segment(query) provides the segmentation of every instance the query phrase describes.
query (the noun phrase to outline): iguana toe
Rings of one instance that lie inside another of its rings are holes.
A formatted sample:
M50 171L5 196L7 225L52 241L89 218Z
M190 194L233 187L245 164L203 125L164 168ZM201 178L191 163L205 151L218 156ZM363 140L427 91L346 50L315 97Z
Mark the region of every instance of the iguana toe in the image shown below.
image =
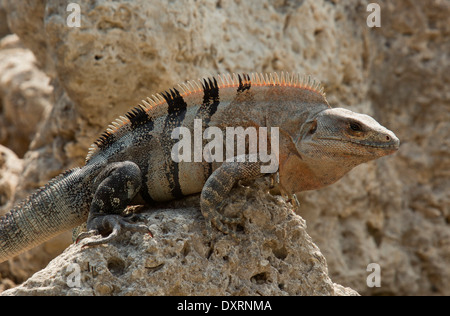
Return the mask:
M88 227L89 231L80 234L77 238L76 243L78 243L83 239L94 236L99 235L103 236L101 238L85 243L82 247L86 247L95 246L111 242L117 238L125 231L137 232L149 234L152 238L153 235L149 228L146 225L133 223L137 219L134 217L129 218L118 215L111 215L111 214L95 218L90 222L88 223Z

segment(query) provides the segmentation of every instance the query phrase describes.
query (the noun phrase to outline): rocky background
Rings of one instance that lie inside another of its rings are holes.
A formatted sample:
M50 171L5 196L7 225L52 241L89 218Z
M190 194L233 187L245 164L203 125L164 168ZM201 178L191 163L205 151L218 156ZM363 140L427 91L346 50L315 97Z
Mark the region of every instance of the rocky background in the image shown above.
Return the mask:
M381 8L381 28L369 28L366 23L368 1L282 0L242 1L238 0L112 1L0 0L0 203L0 212L6 212L13 204L67 168L83 164L87 149L109 122L150 94L167 89L179 82L225 72L261 72L284 71L312 74L324 84L330 104L372 115L383 125L394 131L402 143L398 153L358 167L337 183L319 191L302 193L299 197L301 205L297 212L306 221L307 231L326 259L325 272L333 281L367 295L450 295L450 89L450 23L450 0L412 1L408 0L378 1ZM70 232L28 253L0 265L1 282L0 291L24 281L33 273L41 269L70 243ZM369 288L366 284L368 263L378 263L381 268L381 287ZM69 28L67 7L70 2L79 3L81 8L81 27ZM334 294L330 291L285 292L289 294ZM254 284L267 280L266 274L254 274ZM108 294L108 288L99 294Z

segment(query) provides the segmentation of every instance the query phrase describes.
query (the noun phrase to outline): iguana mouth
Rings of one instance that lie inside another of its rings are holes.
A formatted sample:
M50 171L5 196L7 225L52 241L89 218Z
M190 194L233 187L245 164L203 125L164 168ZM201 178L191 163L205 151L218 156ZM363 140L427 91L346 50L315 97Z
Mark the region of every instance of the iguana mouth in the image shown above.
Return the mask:
M370 143L363 141L352 140L339 138L331 137L321 137L317 139L326 140L330 140L334 141L345 142L360 145L366 147L380 148L387 149L393 149L397 150L398 149L400 144L398 139L393 139L388 143L382 144L384 143Z

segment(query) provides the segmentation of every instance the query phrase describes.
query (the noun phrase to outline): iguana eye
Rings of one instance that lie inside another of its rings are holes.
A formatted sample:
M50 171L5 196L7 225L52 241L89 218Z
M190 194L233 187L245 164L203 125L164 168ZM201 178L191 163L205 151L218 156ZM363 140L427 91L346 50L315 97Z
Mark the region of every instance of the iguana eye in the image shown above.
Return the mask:
M309 134L314 134L316 132L317 128L317 121L313 121L311 124L310 131L309 129Z
M363 131L361 126L360 124L355 122L353 122L349 123L349 125L350 129L356 132L360 132Z

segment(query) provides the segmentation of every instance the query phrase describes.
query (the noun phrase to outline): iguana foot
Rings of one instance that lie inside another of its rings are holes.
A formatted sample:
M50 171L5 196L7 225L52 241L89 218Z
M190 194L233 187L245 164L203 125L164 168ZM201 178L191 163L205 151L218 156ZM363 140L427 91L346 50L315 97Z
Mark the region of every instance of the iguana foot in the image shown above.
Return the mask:
M76 242L77 243L86 238L98 235L102 235L103 237L97 240L87 242L83 247L95 246L107 243L114 240L124 231L147 233L153 238L153 235L149 228L145 225L135 223L136 220L142 219L141 216L134 214L128 217L124 217L120 215L109 214L109 215L100 216L93 219L89 222L87 226L89 230L78 235Z
M224 163L217 169L213 172L206 182L202 190L200 201L201 210L206 222L208 235L211 235L211 223L220 231L226 234L230 235L234 238L238 239L237 233L226 225L240 224L244 223L242 214L236 218L231 218L223 215L219 212L223 207L225 198L231 190L233 186L237 183L242 186L239 182L241 180L251 180L261 175L261 163L257 161L253 163L251 155L246 155L243 163L236 157L235 161L229 161Z

